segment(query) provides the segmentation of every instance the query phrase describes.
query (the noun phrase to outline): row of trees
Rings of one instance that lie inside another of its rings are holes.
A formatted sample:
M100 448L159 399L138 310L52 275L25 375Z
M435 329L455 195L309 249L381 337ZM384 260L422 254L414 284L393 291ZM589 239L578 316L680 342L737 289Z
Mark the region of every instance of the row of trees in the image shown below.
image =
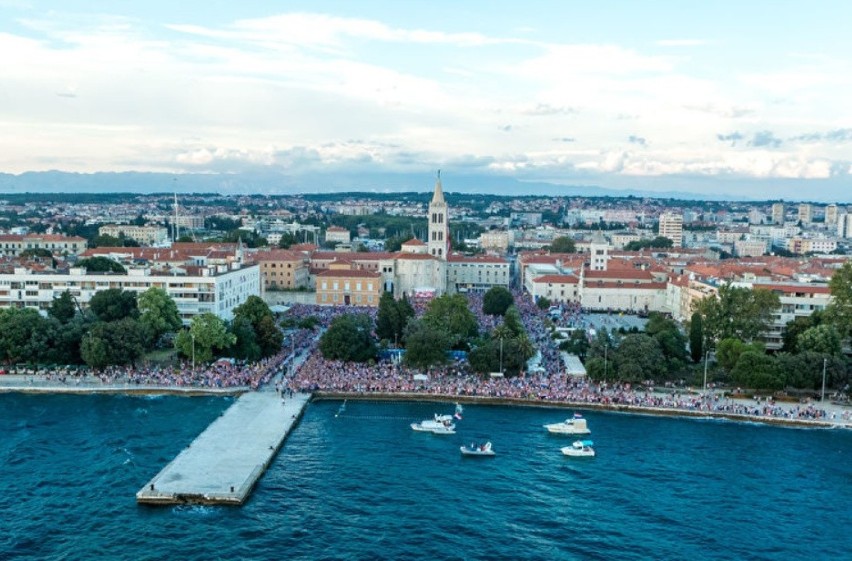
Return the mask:
M64 292L52 302L46 318L31 308L8 308L0 310L0 358L7 363L62 364L86 364L94 368L133 363L150 350L169 345L175 331L174 345L183 356L202 362L208 361L218 354L253 360L275 353L280 349L283 336L266 304L259 297L253 296L235 310L235 318L229 325L213 314L202 314L194 318L188 330L181 329L182 324L175 301L161 288L153 287L138 295L134 292L112 289L97 292L91 299L87 310L80 309L69 292Z

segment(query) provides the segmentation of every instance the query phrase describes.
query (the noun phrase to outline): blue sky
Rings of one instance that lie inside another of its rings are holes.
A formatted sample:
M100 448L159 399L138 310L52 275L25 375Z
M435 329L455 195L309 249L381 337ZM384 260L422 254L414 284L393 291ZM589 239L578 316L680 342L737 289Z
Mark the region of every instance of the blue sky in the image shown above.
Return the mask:
M845 2L534 2L268 2L53 1L0 0L0 172L18 173L30 170L208 172L280 171L287 174L427 173L441 167L450 175L504 175L515 179L702 192L714 179L729 192L756 197L808 195L816 199L850 201L852 185L852 39L852 4Z

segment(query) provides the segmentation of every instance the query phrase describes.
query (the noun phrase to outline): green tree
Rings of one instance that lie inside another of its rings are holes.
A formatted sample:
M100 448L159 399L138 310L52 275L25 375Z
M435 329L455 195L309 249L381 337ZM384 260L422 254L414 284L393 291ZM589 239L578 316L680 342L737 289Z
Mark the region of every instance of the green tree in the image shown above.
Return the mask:
M334 318L327 330L320 338L319 348L325 358L332 360L341 360L347 362L365 362L375 358L377 354L376 342L372 334L372 320L367 314L345 314Z
M780 373L776 359L763 353L749 350L740 355L731 373L734 383L742 387L755 389L776 390L783 388L784 382Z
M130 317L136 317L138 313L136 293L115 288L99 291L94 294L89 302L89 308L97 317L100 321L109 322Z
M798 339L800 335L809 329L822 324L823 314L819 311L815 311L809 316L799 316L788 322L786 325L782 335L783 339L782 351L792 353L798 352Z
M831 300L825 311L827 320L833 324L844 339L852 336L852 261L846 261L843 266L834 273L829 283L831 295Z
M576 253L576 245L573 239L566 236L556 237L551 243L548 249L554 253Z
M735 287L727 284L720 286L717 299L711 296L699 301L695 311L701 314L704 328L708 341L718 341L728 338L734 338L747 342L753 341L768 329L773 314L780 306L779 296L770 290Z
M802 389L820 390L822 385L823 366L825 366L827 388L842 387L848 383L848 361L841 355L828 355L809 351L805 351L797 354L783 353L778 354L778 362L779 372L784 381L784 386Z
M549 308L552 304L551 300L545 297L541 296L536 299L536 303L537 307L541 310L545 310Z
M466 348L469 340L477 336L477 319L467 306L467 299L461 294L450 295L446 294L432 300L422 318L426 324L438 330L444 330L449 336L452 349L462 349Z
M485 293L483 300L483 313L494 316L498 315L502 316L514 303L514 299L510 291L506 288L502 286L494 286Z
M140 323L146 328L153 342L158 341L163 334L178 330L182 325L177 306L174 300L163 288L152 287L138 295L137 306L140 313Z
M255 333L255 339L261 350L262 356L269 356L280 351L283 340L283 335L274 321L274 317L269 307L260 297L253 295L248 297L244 303L234 309L234 318L245 318L252 326Z
M125 317L127 318L109 322L99 322L93 325L87 334L82 338L80 352L82 359L90 366L94 368L102 368L109 365L121 365L131 363L141 356L144 351L145 336L143 328L136 319Z
M126 274L126 270L122 265L115 261L103 256L96 256L94 257L82 259L77 262L77 266L84 268L90 273L95 272L117 273Z
M690 355L693 362L698 363L704 356L704 337L703 320L701 314L695 311L692 316L690 323L689 339L690 351Z
M568 353L573 354L579 357L581 361L585 361L589 350L589 342L586 334L584 330L578 329L573 331L568 339L559 344L559 349Z
M65 324L73 319L77 310L76 305L71 294L67 289L59 295L59 297L54 298L48 310L48 314L62 323Z
M632 334L626 336L612 354L612 368L616 378L625 382L639 382L649 379L658 379L666 372L665 359L658 342L654 338L644 334Z
M192 319L189 329L180 331L175 339L175 347L184 357L189 358L195 357L197 363L206 363L213 359L214 354L230 347L236 343L236 336L228 330L224 322L214 314L207 312L196 316Z
M257 344L255 331L249 320L243 317L236 317L231 324L230 331L235 337L235 343L229 348L229 354L235 358L250 361L257 361L262 355L260 346Z
M730 372L737 363L741 354L747 352L764 353L764 346L760 343L755 343L749 344L733 338L730 338L719 341L716 351L716 361L724 369Z
M31 357L32 349L30 341L34 333L39 329L43 319L36 310L29 308L2 308L0 312L0 354L8 363L29 362L35 362L35 357Z
M515 338L525 333L525 331L519 311L513 304L507 310L503 319L503 324L512 334Z
M666 237L659 236L650 240L642 240L632 241L624 245L624 251L636 251L653 248L661 249L670 248L673 246L673 241Z
M398 301L394 299L392 293L386 292L381 296L377 313L376 322L376 334L381 339L392 341L396 344L403 340L405 326L408 322L410 318L414 316L414 311L408 301L404 299Z
M797 349L804 350L829 355L839 355L842 350L840 334L833 325L822 324L808 329L798 336Z
M406 326L404 335L406 348L404 356L404 363L408 366L419 368L427 368L432 366L441 365L447 362L447 352L450 348L451 338L449 333L422 320L412 319Z

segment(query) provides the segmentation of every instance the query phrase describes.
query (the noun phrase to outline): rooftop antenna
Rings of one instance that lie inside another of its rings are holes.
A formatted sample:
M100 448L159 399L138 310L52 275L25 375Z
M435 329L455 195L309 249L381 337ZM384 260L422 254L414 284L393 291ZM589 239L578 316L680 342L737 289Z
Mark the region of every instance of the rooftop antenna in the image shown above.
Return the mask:
M179 238L179 227L178 218L179 208L176 191L174 194L174 215L175 219L174 226L174 242L177 242Z

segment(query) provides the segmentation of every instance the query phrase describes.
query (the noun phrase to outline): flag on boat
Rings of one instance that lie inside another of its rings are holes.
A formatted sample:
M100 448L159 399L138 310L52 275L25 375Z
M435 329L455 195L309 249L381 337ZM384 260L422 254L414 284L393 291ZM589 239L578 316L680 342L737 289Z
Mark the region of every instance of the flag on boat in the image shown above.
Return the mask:
M576 419L581 419L582 417L582 415L577 413L574 413L573 417Z
M454 415L454 419L455 418L458 420L462 420L462 415L460 413L456 412Z

